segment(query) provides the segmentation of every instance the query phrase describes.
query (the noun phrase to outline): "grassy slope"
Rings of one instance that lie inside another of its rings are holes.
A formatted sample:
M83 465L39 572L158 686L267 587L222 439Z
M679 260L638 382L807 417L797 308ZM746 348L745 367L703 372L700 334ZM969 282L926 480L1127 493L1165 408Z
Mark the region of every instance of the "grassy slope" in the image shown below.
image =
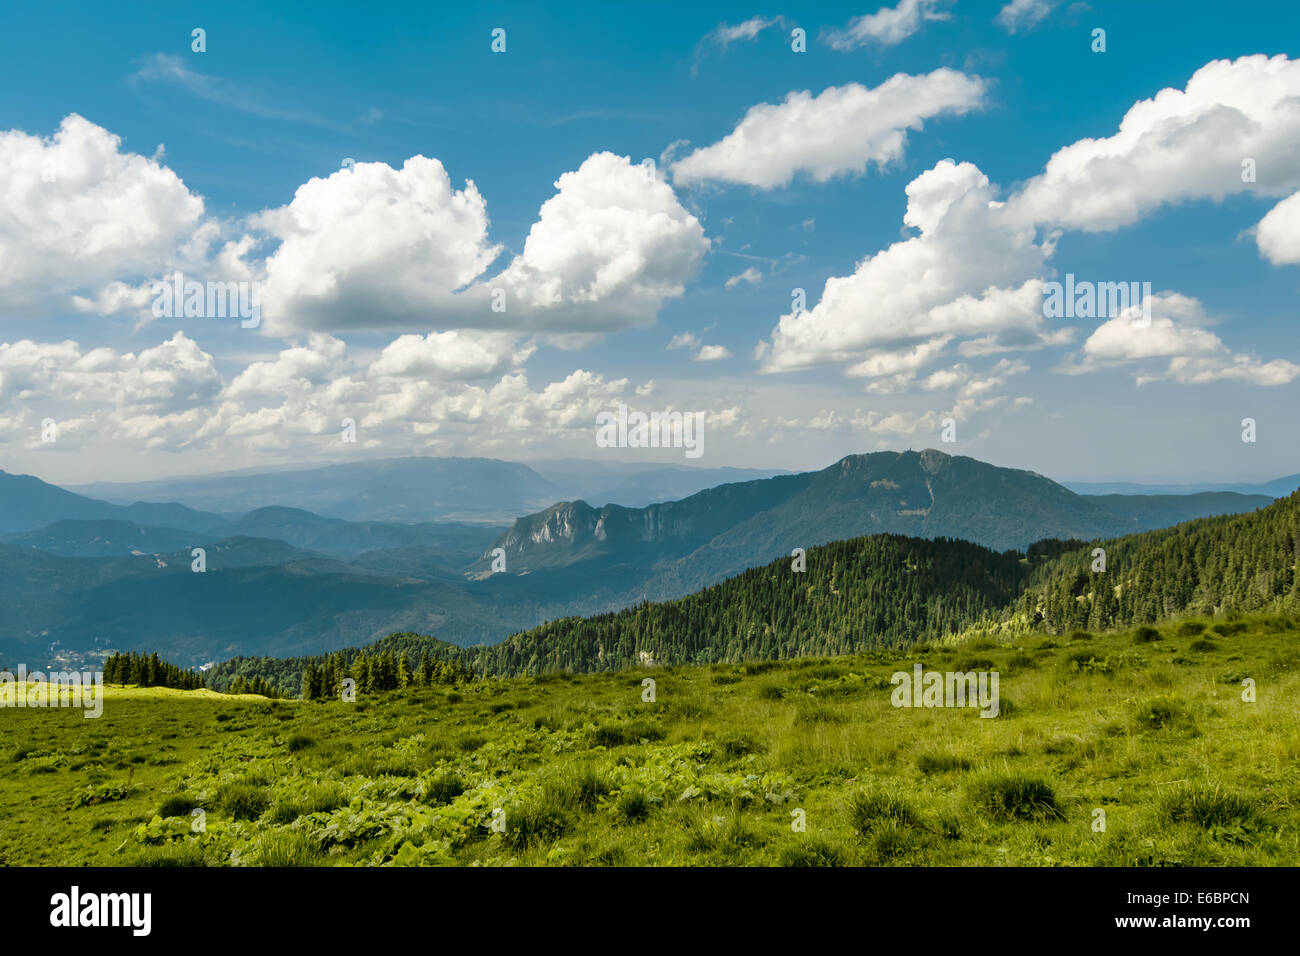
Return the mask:
M264 701L162 691L110 692L103 718L89 721L73 710L2 710L4 774L0 776L0 864L267 863L785 864L1300 864L1300 660L1295 623L1261 616L1243 633L1192 637L1165 625L1161 641L1137 644L1128 632L1075 641L1028 636L1007 647L986 642L859 657L502 680L456 691L432 690L351 704ZM982 720L974 710L893 708L888 677L918 661L940 670L996 667L1001 673L1002 717ZM206 833L190 839L190 803L206 810ZM495 807L505 809L506 832L492 834L485 825ZM1241 678L1257 681L1257 703L1241 702ZM645 676L657 680L657 703L640 701ZM791 832L791 809L806 811L807 833ZM1106 809L1107 832L1093 832L1094 807ZM169 820L155 817L170 797Z

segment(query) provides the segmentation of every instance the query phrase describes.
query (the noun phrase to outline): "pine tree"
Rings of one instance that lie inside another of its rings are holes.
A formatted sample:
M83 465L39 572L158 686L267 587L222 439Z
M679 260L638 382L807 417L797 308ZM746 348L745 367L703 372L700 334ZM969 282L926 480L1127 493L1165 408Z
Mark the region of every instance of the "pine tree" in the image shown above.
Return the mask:
M314 662L309 661L303 675L302 682L302 698L306 700L318 700L322 695L320 675Z

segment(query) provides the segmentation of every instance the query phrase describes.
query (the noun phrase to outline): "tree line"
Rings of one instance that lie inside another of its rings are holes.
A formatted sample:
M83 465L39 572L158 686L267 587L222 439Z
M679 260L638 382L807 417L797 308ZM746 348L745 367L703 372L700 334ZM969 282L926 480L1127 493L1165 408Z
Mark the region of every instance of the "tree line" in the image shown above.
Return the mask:
M459 652L475 672L510 675L562 670L578 672L611 671L646 662L681 664L848 654L869 648L896 646L949 634L1011 603L1024 588L1030 569L1023 555L1015 550L1001 553L967 542L948 538L920 539L882 533L807 549L802 570L794 556L745 572L702 591L674 601L650 603L589 618L567 617L514 636L499 644L466 648Z
M325 654L290 658L240 657L215 665L208 674L208 686L217 690L228 690L239 680L260 681L283 695L308 699L336 699L342 695L344 678L352 678L358 694L381 693L412 687L447 685L467 682L474 676L454 646L429 636L406 632L395 632L363 648L348 648Z
M111 654L105 661L103 667L103 679L106 684L133 685L144 687L161 687L188 690L201 688L205 685L202 675L194 671L185 669L161 659L157 652L150 654L127 652Z

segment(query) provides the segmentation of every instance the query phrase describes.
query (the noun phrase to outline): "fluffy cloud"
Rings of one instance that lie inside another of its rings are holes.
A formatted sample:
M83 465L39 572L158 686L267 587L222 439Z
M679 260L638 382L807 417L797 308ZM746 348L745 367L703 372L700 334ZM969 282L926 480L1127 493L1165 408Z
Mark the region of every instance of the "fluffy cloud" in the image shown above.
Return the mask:
M16 130L0 133L0 166L6 173L0 192L0 288L7 307L24 305L38 298L93 289L124 277L158 272L171 263L178 247L190 237L204 214L204 201L190 192L176 174L152 159L121 150L121 139L75 113L66 117L52 138L45 139Z
M710 180L738 183L769 189L789 184L797 173L803 172L822 183L837 176L864 172L870 162L881 166L902 157L909 129L921 129L924 120L939 115L965 113L984 105L987 86L983 80L945 67L924 75L897 74L874 89L855 83L829 88L815 97L808 91L792 91L781 104L760 104L750 108L736 128L719 142L692 152L672 167L674 180L685 185Z
M1164 372L1143 371L1136 377L1139 384L1167 379L1186 384L1200 384L1222 380L1236 380L1258 385L1283 385L1300 376L1300 366L1285 360L1262 362L1248 355L1234 354L1216 334L1203 327L1208 321L1203 305L1195 299L1172 293L1152 295L1150 322L1146 322L1137 310L1130 310L1103 323L1084 341L1082 362L1062 369L1072 373L1085 372L1108 366L1170 359Z
M846 51L872 43L884 46L897 45L920 30L927 21L949 20L951 15L937 11L946 0L902 0L894 7L883 7L875 13L854 17L844 30L826 32L825 40L835 50Z
M1051 247L1035 243L1035 230L1009 223L987 179L973 164L944 161L909 183L905 223L920 233L861 261L852 276L828 278L815 308L782 316L770 342L760 347L764 371L782 371L829 363L852 363L860 375L873 349L894 349L941 337L1014 334L1033 340L1058 331L1045 328L1042 311L1042 284L1031 278L1040 272Z
M343 420L355 421L359 446L399 453L517 455L524 448L552 454L559 443L569 443L575 452L593 446L596 415L634 394L644 401L655 387L582 369L534 387L523 372L480 374L491 364L498 344L506 355L508 342L460 336L444 339L452 352L463 346L462 362L446 368L447 358L423 336L400 337L376 358L352 354L344 341L320 332L263 360L253 361L224 384L211 357L179 331L169 340L136 354L100 349L83 350L76 342L40 343L25 340L0 346L0 443L17 440L32 449L61 450L93 447L120 456L127 449L191 452L254 461L263 453L278 459L338 450ZM674 389L674 406L704 411L713 429L734 430L741 424L739 408ZM58 422L59 445L43 449L39 426L46 416ZM452 374L488 379L481 383L452 380Z
M517 347L517 336L509 333L489 333L453 330L448 332L432 333L426 336L405 335L390 343L370 368L371 373L385 377L420 377L459 380L471 379L498 374L523 365L535 350L535 346Z
M999 12L995 21L1009 33L1014 34L1020 30L1030 30L1045 18L1056 5L1056 0L1010 0Z
M1226 351L1223 341L1212 332L1188 323L1203 318L1203 311L1199 303L1186 297L1174 295L1153 296L1151 320L1148 324L1135 314L1124 314L1110 319L1097 328L1083 344L1084 358L1103 363L1180 356L1212 355Z
M25 439L28 446L41 447L40 424L46 417L56 421L58 440L50 449L75 450L95 441L108 442L125 439L146 448L185 447L203 424L207 410L219 394L222 382L211 357L180 331L170 339L138 353L120 353L107 347L83 351L76 342L38 343L29 340L0 344L0 417L6 424L5 433Z
M1009 203L1011 213L1023 222L1088 231L1110 230L1131 224L1161 205L1197 199L1219 199L1245 191L1271 196L1288 195L1300 188L1300 153L1294 146L1300 139L1300 61L1258 55L1207 63L1190 78L1184 90L1164 89L1153 98L1138 102L1125 114L1115 135L1099 139L1084 139L1056 151L1041 174L1031 179ZM1243 158L1253 161L1255 176L1244 175Z
M897 376L907 373L912 373L934 361L951 339L951 336L943 336L912 346L894 350L876 350L871 352L862 360L848 369L847 374L851 377L870 377Z
M118 404L156 412L173 412L209 401L218 393L221 383L210 356L179 330L167 341L138 353L120 353L105 347L83 352L75 342L37 343L29 340L0 344L0 401L21 403L27 401Z
M271 331L301 329L332 330L373 326L425 327L462 308L455 292L478 278L498 256L500 248L489 243L486 204L471 181L457 191L440 161L416 155L397 170L382 163L360 163L302 185L287 206L262 214L259 223L282 243L266 263L266 280L262 292L263 313ZM481 312L490 315L487 300L480 300Z
M556 183L557 194L543 204L521 252L492 284L508 290L507 309L520 309L532 328L592 331L649 323L664 300L682 295L686 279L695 273L710 245L698 220L681 206L672 188L648 168L608 152L592 154L577 170L563 174Z
M1276 386L1288 384L1300 376L1300 365L1281 359L1264 362L1259 361L1249 356L1239 354L1220 359L1213 359L1190 357L1178 357L1171 360L1166 377L1182 384L1202 384L1215 381L1232 380L1260 386ZM1155 379L1151 377L1139 377L1138 384Z
M487 205L471 181L457 191L440 161L423 157L408 159L400 171L381 163L364 163L303 185L288 206L262 215L259 223L283 242L268 261L262 308L272 331L442 327L504 329L534 332L598 332L651 322L664 299L680 295L709 247L700 223L680 205L671 187L646 168L610 153L597 153L556 182L557 193L543 204L521 252L495 278L484 275L501 251L488 241Z
M1290 264L1300 264L1300 191L1274 207L1259 223L1256 232L1256 240L1261 253L1267 260L1275 265Z
M277 396L296 388L322 385L345 372L346 345L342 341L325 334L311 334L306 345L293 346L281 351L274 361L253 362L237 375L225 390L224 395L227 399L243 399L258 396Z
M815 308L782 316L770 339L757 350L766 372L829 364L849 364L851 374L869 373L877 350L896 355L938 337L956 337L963 357L1063 344L1071 340L1070 328L1044 326L1041 299L1047 264L1062 230L1101 231L1127 226L1161 205L1193 199L1221 199L1236 192L1291 196L1276 205L1254 232L1262 254L1276 264L1300 262L1300 177L1300 61L1256 56L1207 64L1194 74L1183 91L1168 89L1130 109L1112 138L1080 140L1054 153L1040 174L1003 202L976 166L943 161L908 184L905 223L920 233L863 259L850 276L828 278ZM1168 376L1181 381L1209 381L1217 377L1269 383L1289 375L1289 363L1263 363L1231 354L1215 336L1174 316L1133 337L1130 326L1109 323L1093 333L1074 372L1158 355L1172 359ZM873 387L887 389L912 380L906 371ZM1176 311L1179 297L1169 295L1162 307Z

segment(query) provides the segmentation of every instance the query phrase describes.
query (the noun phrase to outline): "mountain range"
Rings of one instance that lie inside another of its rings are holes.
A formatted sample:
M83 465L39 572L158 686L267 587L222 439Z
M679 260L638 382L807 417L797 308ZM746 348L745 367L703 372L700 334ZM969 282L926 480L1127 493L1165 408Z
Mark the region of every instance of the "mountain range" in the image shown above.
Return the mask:
M428 521L464 521L501 524L566 497L586 497L633 506L674 499L728 481L768 477L779 472L769 470L656 465L561 459L524 464L493 459L412 457L383 459L268 472L239 472L131 483L96 483L73 488L78 493L117 503L151 500L179 501L191 507L230 516L265 507L284 506L304 509L323 516L355 521L417 522Z
M596 583L607 569L643 569L643 585L625 600L662 600L685 594L802 548L882 532L921 538L956 537L997 550L1024 549L1032 542L1048 538L1089 540L1157 528L1208 515L1245 512L1270 504L1273 498L1225 493L1131 496L1083 496L1035 473L1005 468L932 450L851 455L824 470L720 486L678 501L631 509L609 504L598 509L582 501L561 503L519 520L492 546L505 551L507 573L547 575L567 568ZM492 555L489 551L470 570L480 576L491 574Z
M876 534L809 548L802 562L783 557L676 600L641 603L614 613L559 619L491 644L460 648L421 634L394 633L365 649L372 656L392 651L414 661L426 653L443 660L457 660L483 675L609 672L637 666L733 663L844 655L909 647L920 667L940 654L947 665L962 672L994 666L981 653L996 645L988 638L1021 639L1033 634L1069 635L1069 665L1101 674L1129 664L1123 656L1114 660L1091 643L1095 631L1137 627L1133 640L1161 640L1160 632L1147 626L1183 616L1214 619L1213 625L1188 621L1165 633L1193 641L1165 647L1176 665L1194 665L1192 656L1215 650L1249 626L1236 618L1253 613L1257 630L1295 632L1300 601L1300 496L1300 491L1254 512L1197 519L1172 527L1093 542L1049 541L1024 553L998 552L966 541ZM299 695L305 669L326 667L323 656L308 658L239 657L217 665L208 685L226 690L236 678L261 681L287 694ZM1295 668L1295 653L1274 656L1272 671ZM960 648L934 646L953 637L984 638ZM1094 543L1107 551L1106 566L1096 565ZM1011 668L1036 666L1024 654ZM839 693L833 682L820 687L827 696ZM349 664L359 653L352 649L341 656Z
M624 501L717 472L740 480L641 506L569 500L534 509L534 495L575 482L581 462L552 462L542 469L485 459L401 459L296 471L196 478L186 503L117 503L80 495L27 476L0 473L0 657L32 660L117 648L157 650L186 666L242 654L304 655L367 642L395 630L432 633L458 645L491 643L519 631L572 615L610 612L648 600L672 600L782 557L834 541L884 533L921 539L960 538L1001 553L1044 539L1094 540L1164 527L1202 516L1254 511L1273 499L1229 493L1126 496L1077 494L1040 475L928 450L851 455L820 471L753 476L741 470L592 466L586 479L596 488L625 481ZM332 515L261 501L297 492L338 512L421 516L418 521ZM204 548L205 573L192 571L194 548ZM428 514L469 516L473 521L425 520ZM504 550L505 573L493 571L494 550ZM486 521L493 514L509 514L509 526ZM230 510L240 500L252 510ZM419 499L421 480L432 482Z

